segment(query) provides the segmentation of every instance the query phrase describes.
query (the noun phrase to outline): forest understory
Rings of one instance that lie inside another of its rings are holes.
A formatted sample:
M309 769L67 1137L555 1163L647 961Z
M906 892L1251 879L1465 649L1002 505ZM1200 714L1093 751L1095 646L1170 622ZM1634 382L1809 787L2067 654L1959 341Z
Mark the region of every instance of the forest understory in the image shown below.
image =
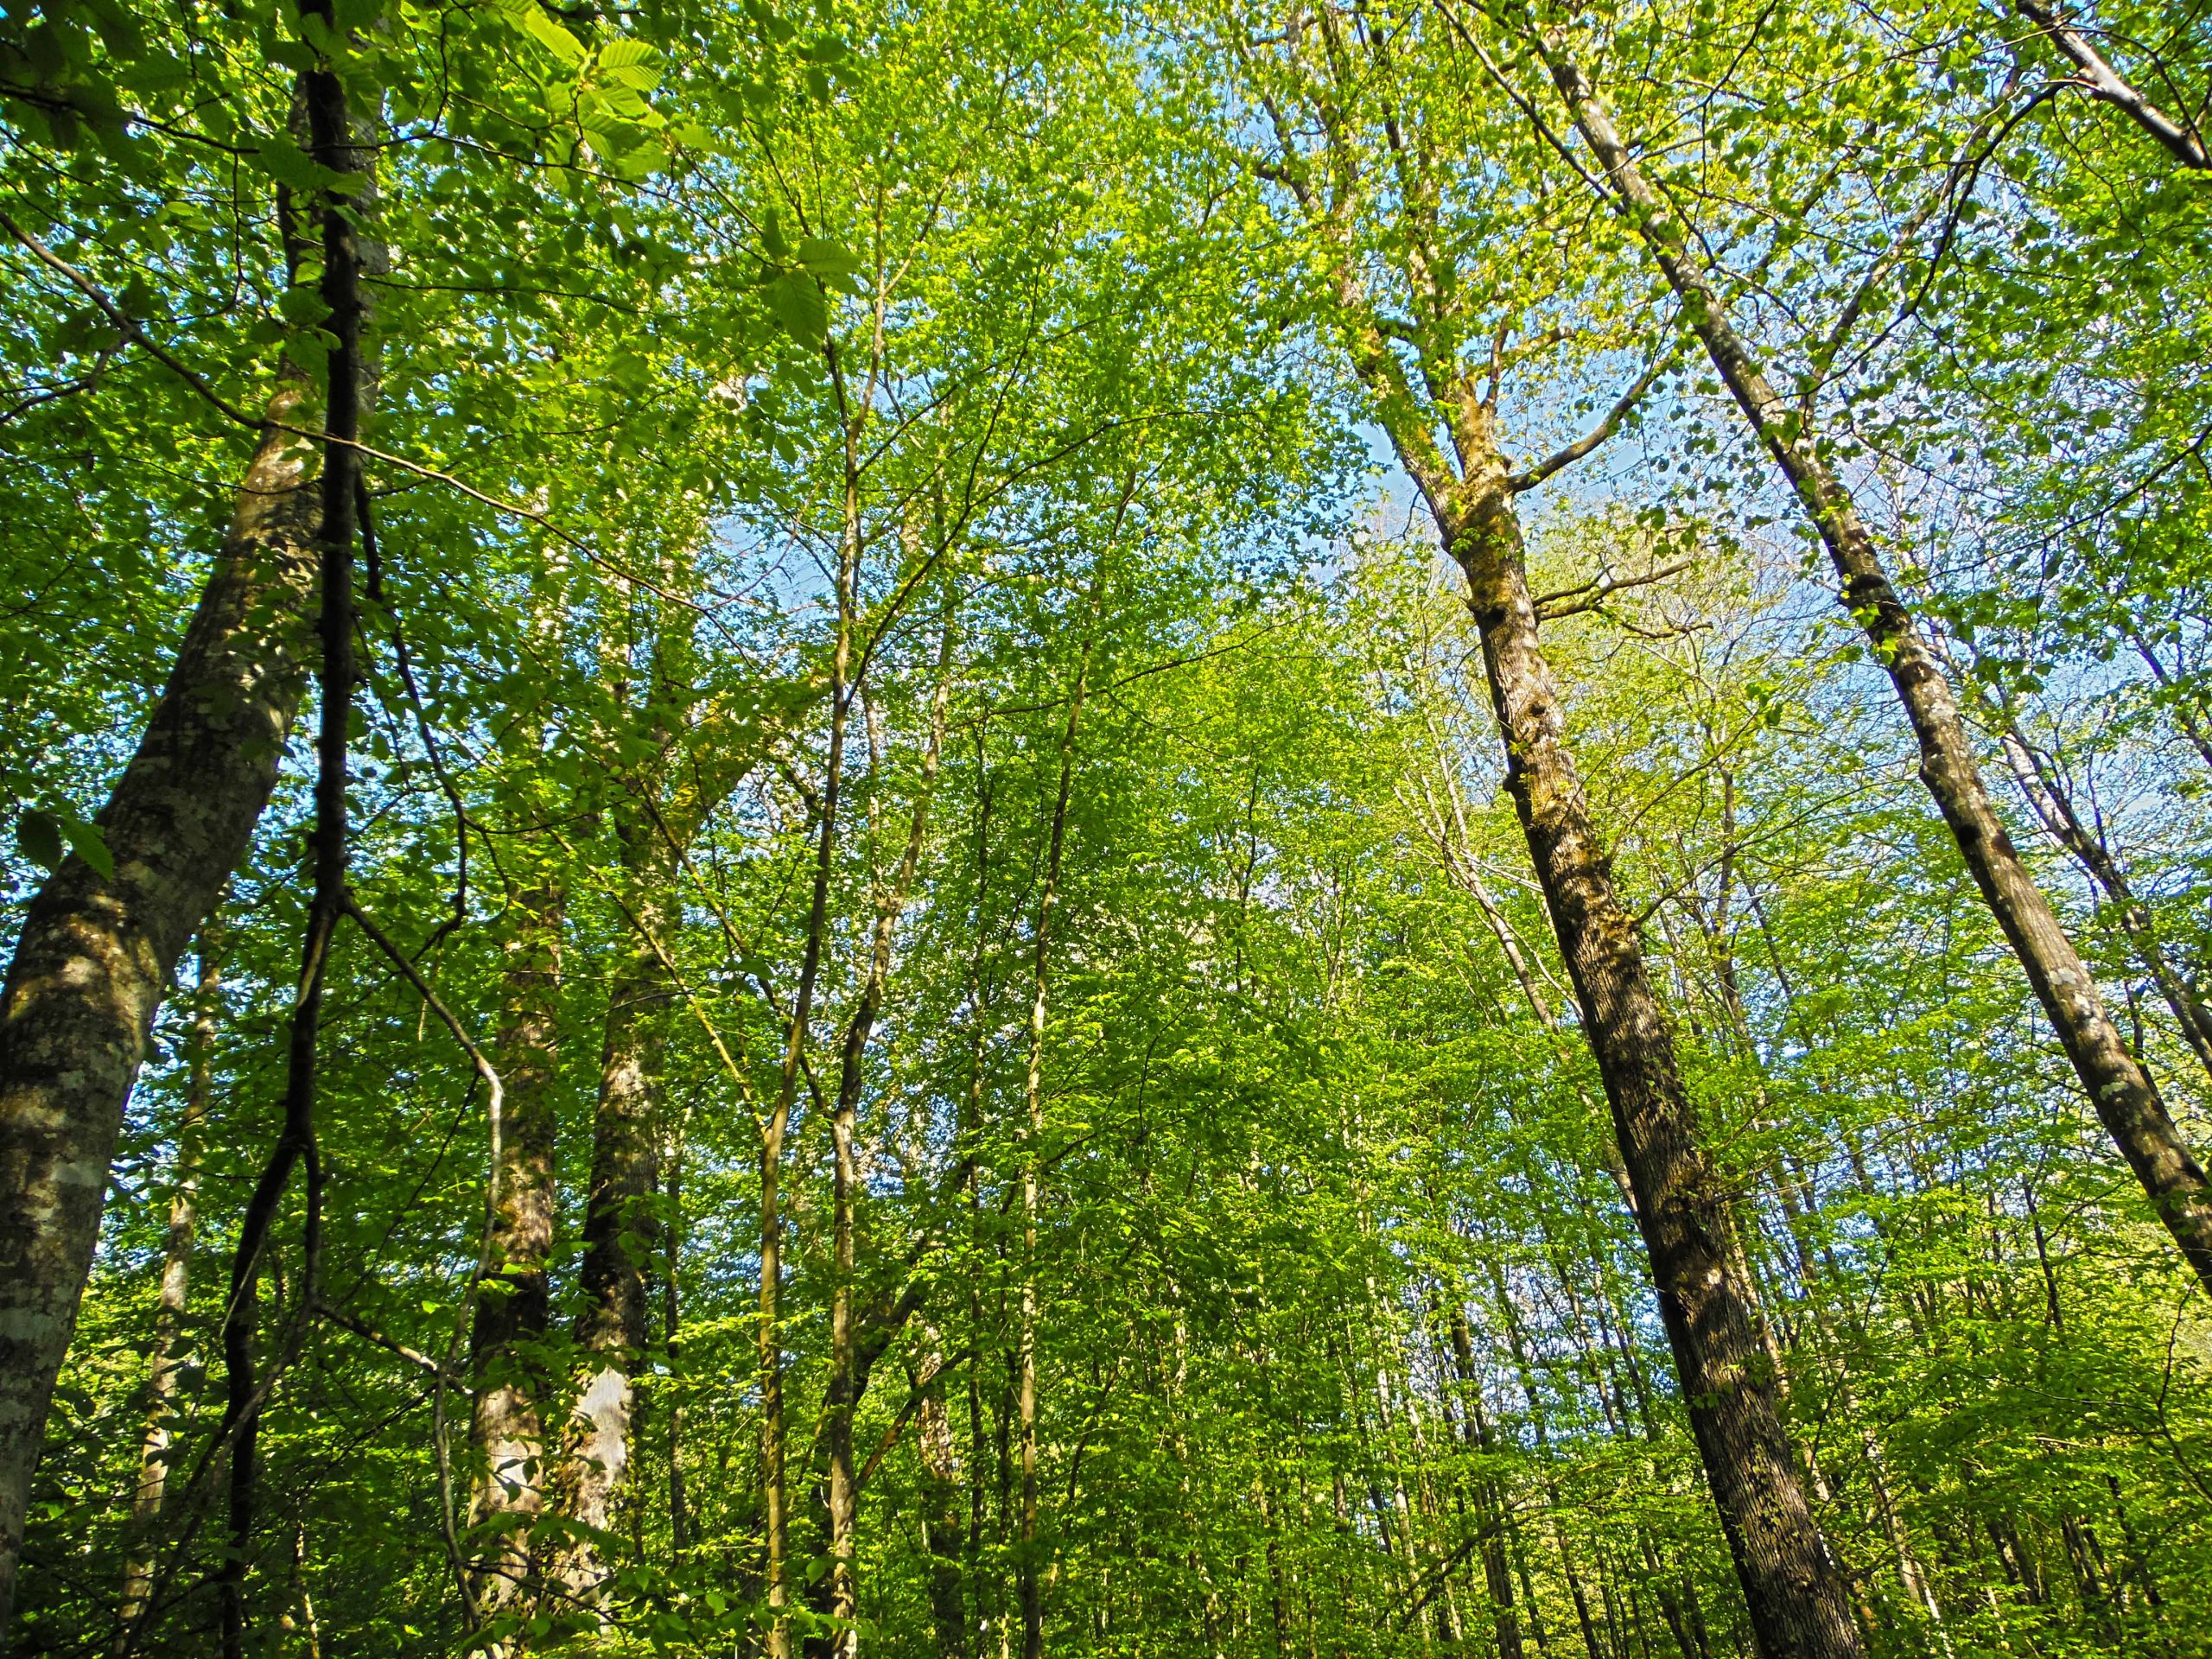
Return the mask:
M112 1659L662 1654L754 1659L1843 1659L2212 1656L2212 0L0 0L0 1653Z

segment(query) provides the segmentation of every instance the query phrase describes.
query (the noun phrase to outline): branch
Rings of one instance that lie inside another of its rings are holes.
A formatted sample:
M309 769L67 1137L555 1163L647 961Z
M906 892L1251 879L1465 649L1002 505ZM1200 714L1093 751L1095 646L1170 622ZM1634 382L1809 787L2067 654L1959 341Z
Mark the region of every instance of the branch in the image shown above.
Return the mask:
M2039 0L2016 0L2017 10L2050 40L2058 51L2082 72L2084 87L2091 96L2120 110L2162 145L2183 166L2196 170L2212 170L2212 157L2202 138L2189 127L2165 115L2120 76L2087 39Z
M1508 479L1507 489L1516 493L1533 488L1566 467L1587 456L1610 439L1656 381L1679 358L1682 344L1678 340L1648 366L1607 413L1602 421L1582 438L1563 448L1534 467Z
M1596 579L1578 586L1547 594L1535 601L1533 607L1539 621L1549 621L1602 608L1605 600L1617 592L1656 583L1688 569L1693 561L1687 559L1636 575L1612 580Z
M312 1310L315 1315L401 1359L418 1370L435 1376L443 1369L435 1358L385 1335L356 1317L318 1299Z

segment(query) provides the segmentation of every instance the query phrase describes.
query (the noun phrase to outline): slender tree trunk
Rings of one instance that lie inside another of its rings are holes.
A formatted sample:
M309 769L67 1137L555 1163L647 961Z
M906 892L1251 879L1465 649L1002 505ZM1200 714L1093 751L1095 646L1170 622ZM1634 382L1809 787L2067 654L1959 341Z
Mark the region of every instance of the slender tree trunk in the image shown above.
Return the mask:
M292 1325L279 1367L294 1355L314 1314L320 1252L321 1177L315 1129L321 1005L329 958L346 905L348 748L356 671L353 652L353 570L359 435L366 387L362 362L362 248L354 226L334 193L320 206L327 326L336 343L329 353L320 501L319 722L312 893L296 1003L291 1014L283 1128L247 1207L234 1258L224 1341L228 1392L220 1434L230 1446L229 1543L218 1578L224 1659L241 1659L246 1639L245 1582L258 1510L258 1430L263 1406L276 1376L256 1378L255 1338L259 1270L295 1166L305 1172L305 1203L301 1264ZM359 147L342 82L333 69L320 66L301 77L315 161L333 172L365 173L368 155Z
M1495 1483L1485 1478L1474 1482L1481 1541L1480 1549L1486 1592L1491 1605L1498 1659L1521 1659L1522 1646L1510 1571L1506 1554L1503 1502ZM1486 1458L1491 1451L1491 1437L1479 1396L1480 1379L1464 1305L1455 1294L1446 1310L1446 1322L1453 1366L1463 1391L1463 1433L1467 1449Z
M682 1338L680 1276L683 1242L683 1170L687 1136L680 1132L669 1149L664 1197L667 1212L663 1305L663 1341L669 1376L667 1507L671 1557L680 1565L690 1546L690 1508L683 1465L683 1419L677 1372Z
M934 1332L928 1332L929 1344L920 1363L923 1368L918 1416L918 1441L921 1470L920 1491L928 1593L940 1659L960 1659L970 1649L962 1573L966 1547L960 1499L963 1474L944 1400L942 1358Z
M1040 1659L1043 1649L1042 1577L1038 1559L1039 1527L1038 1417L1038 1254L1042 1183L1042 1071L1048 1011L1050 947L1058 901L1067 817L1074 773L1076 738L1087 691L1092 639L1087 637L1069 702L1069 712L1059 746L1059 770L1033 944L1032 1001L1028 1023L1028 1055L1025 1080L1025 1139L1022 1180L1023 1262L1018 1340L1017 1418L1020 1493L1016 1581L1022 1617L1022 1659ZM1092 601L1094 615L1103 586L1103 573L1094 577Z
M221 934L219 918L213 915L200 931L198 979L189 1060L189 1094L176 1131L175 1166L150 1370L149 1407L132 1503L130 1538L118 1609L116 1649L119 1656L148 1603L152 1588L155 1531L166 1495L175 1398L188 1355L180 1348L180 1325L187 1307L191 1255L194 1246L203 1128L210 1107L213 1080L213 1048L221 1008L220 981Z
M830 1650L840 1659L849 1659L857 1650L858 1601L855 1565L859 1491L854 1456L853 1421L874 1356L862 1356L855 1303L855 1207L860 1187L855 1144L867 1052L888 984L896 933L918 870L943 751L955 632L949 611L943 631L918 791L900 861L893 876L878 892L870 954L860 998L846 1027L833 1116L833 1281L830 1376L824 1401L823 1430L829 1457L827 1491L830 1552L830 1611L838 1623Z
M560 1014L562 893L544 882L516 896L514 925L505 944L504 1012L497 1041L504 1074L502 1163L491 1177L499 1198L486 1279L480 1291L471 1336L473 1402L470 1431L475 1475L468 1518L473 1527L491 1529L472 1572L479 1612L494 1616L517 1599L529 1574L531 1524L543 1509L548 1462L541 1403L546 1380L533 1349L546 1337L550 1309L549 1268L558 1207L556 1135Z
M1688 252L1684 232L1632 159L1607 112L1554 31L1538 35L1538 45L1578 127L1605 168L1615 205L1637 228L1750 424L1792 486L1827 547L1841 584L1841 601L1861 626L1910 716L1921 755L1921 775L1957 841L1969 870L2025 971L2097 1113L2206 1290L2212 1293L2212 1185L2102 1004L2089 970L2023 863L1988 795L1950 683L1889 575L1849 493L1821 457L1804 416L1778 397L1728 320L1724 305Z
M767 1659L789 1659L788 1491L784 1372L780 1329L783 1230L780 1179L785 1141L806 1058L814 995L826 941L829 894L836 842L845 745L852 699L852 650L861 545L855 481L849 469L846 526L836 584L837 620L831 661L830 731L807 929L785 1039L777 1096L763 1130L761 1144L760 1370L761 1395L760 1474L764 1504Z

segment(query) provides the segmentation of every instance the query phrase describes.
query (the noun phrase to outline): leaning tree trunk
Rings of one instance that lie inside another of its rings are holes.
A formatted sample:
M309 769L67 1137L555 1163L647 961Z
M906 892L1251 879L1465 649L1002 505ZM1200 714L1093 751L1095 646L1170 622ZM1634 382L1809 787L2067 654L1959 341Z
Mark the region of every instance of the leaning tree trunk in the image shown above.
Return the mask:
M1764 1655L1769 1659L1848 1659L1861 1650L1840 1580L1807 1502L1768 1374L1749 1290L1732 1265L1732 1217L1723 1180L1703 1150L1696 1113L1679 1074L1669 1024L1649 976L1637 922L1620 900L1566 738L1565 716L1540 642L1510 483L1495 442L1494 410L1469 400L1454 411L1454 435L1464 476L1433 500L1444 546L1465 573L1506 760L1505 784L1516 806L1608 1097L1688 1414Z
M95 1248L112 1150L152 1019L187 942L213 909L267 804L306 683L308 605L317 571L319 443L293 429L315 426L315 397L309 378L289 361L281 365L222 547L139 745L97 820L114 873L104 875L73 855L31 901L0 996L0 1650L6 1642L29 1491L51 1395ZM364 272L382 268L382 249L365 237L359 248ZM364 416L376 383L372 355L359 378Z
M2097 1114L2204 1287L2212 1293L2212 1185L2103 1004L2088 969L2023 862L1991 800L1948 678L1894 586L1849 493L1820 453L1806 419L1777 395L1729 321L1722 301L1689 253L1684 230L1633 161L1606 111L1554 31L1538 35L1537 44L1577 126L1603 165L1614 205L1636 226L1751 428L1789 480L1827 547L1840 583L1840 600L1861 628L1908 714L1919 749L1921 775L1961 848L1967 866L2023 968Z
M562 901L558 888L539 884L517 897L517 922L505 944L505 1008L497 1044L504 1071L502 1160L491 1176L499 1198L493 1226L490 1262L475 1310L471 1341L472 1398L471 1439L476 1479L469 1511L472 1528L495 1523L474 1567L474 1595L480 1614L493 1615L514 1602L528 1575L530 1525L543 1507L545 1448L541 1402L545 1381L531 1350L546 1334L549 1313L548 1268L557 1213L556 1141Z
M272 423L298 424L312 408L306 379L288 365L266 409L269 419L240 487L232 527L138 748L98 820L115 873L105 876L73 855L33 898L0 1000L0 1634L8 1622L30 1480L51 1395L92 1257L113 1148L150 1023L187 942L214 905L272 791L286 735L302 697L303 616L316 568L316 445Z

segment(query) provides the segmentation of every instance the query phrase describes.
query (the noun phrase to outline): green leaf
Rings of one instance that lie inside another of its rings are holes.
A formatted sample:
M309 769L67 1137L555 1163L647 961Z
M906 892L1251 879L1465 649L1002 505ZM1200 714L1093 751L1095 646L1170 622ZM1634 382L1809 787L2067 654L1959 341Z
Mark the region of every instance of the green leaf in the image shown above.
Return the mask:
M857 256L834 241L820 238L807 238L803 240L798 251L798 263L811 273L825 279L851 277L861 265Z
M314 162L291 137L280 132L264 136L254 155L255 164L264 175L297 193L305 194L319 188L329 175Z
M625 38L609 41L600 49L595 71L601 79L640 93L652 92L663 78L657 51L647 43Z
M33 808L20 814L16 832L16 848L24 857L51 874L63 861L63 849L60 823L54 815Z
M524 29L565 67L572 69L582 67L587 56L586 48L573 33L536 5L519 14L517 20Z
M819 345L827 334L828 302L817 281L800 272L785 271L773 277L767 285L767 302L772 315L791 336L807 346Z
M112 859L99 829L89 822L64 815L60 819L60 829L72 852L104 878L112 878L114 873Z

